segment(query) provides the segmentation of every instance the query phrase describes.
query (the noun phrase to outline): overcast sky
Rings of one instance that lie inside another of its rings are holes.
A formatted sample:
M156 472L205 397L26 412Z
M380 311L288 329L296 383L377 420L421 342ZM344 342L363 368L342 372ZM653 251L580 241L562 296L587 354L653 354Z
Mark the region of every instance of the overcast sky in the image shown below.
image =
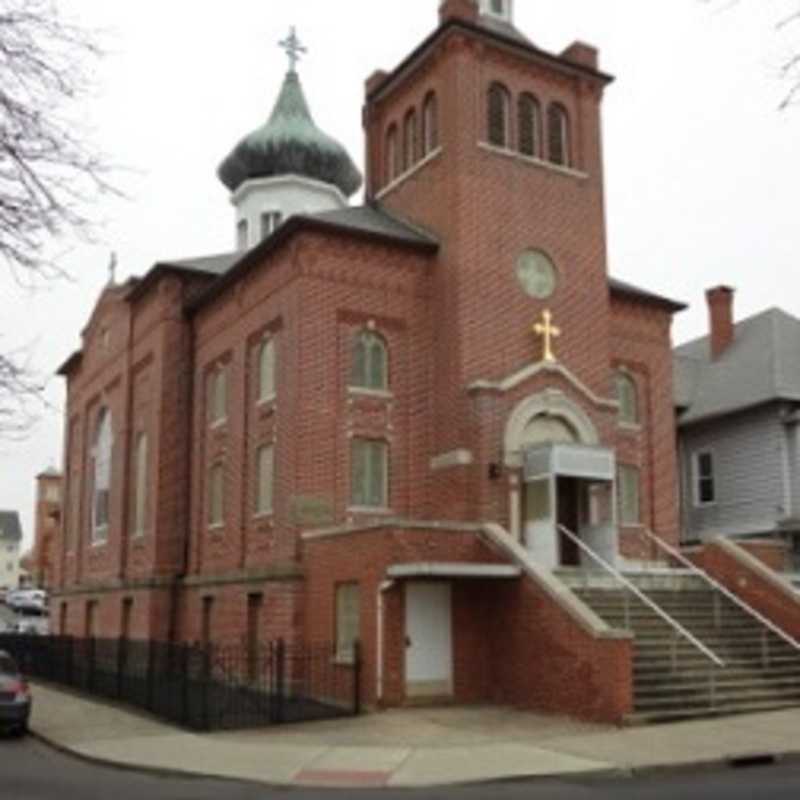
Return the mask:
M62 263L74 277L31 295L0 273L2 346L30 345L34 367L49 375L80 343L80 333L108 276L109 251L119 252L119 278L145 271L157 260L229 251L234 244L233 211L214 170L233 145L268 116L286 70L286 58L276 45L293 23L310 51L299 70L317 124L343 142L359 164L364 164L360 118L364 80L375 68L392 68L435 27L439 0L293 0L290 4L259 0L143 0L111 3L106 0L59 0L64 11L85 25L101 30L108 54L96 73L98 88L83 112L99 147L126 170L116 177L129 199L105 203L95 211L107 221L100 246L61 241ZM676 343L706 332L705 288L723 282L737 287L737 318L777 305L800 316L800 216L798 212L800 107L781 114L776 109L786 88L776 75L799 31L775 33L781 10L796 6L796 0L745 0L720 13L699 0L516 0L516 25L541 47L558 52L577 38L600 47L602 68L618 77L605 96L604 123L610 273L692 304L674 325ZM55 377L48 392L54 406L25 443L0 443L0 507L20 510L28 543L32 539L34 475L51 465L61 466L63 386Z

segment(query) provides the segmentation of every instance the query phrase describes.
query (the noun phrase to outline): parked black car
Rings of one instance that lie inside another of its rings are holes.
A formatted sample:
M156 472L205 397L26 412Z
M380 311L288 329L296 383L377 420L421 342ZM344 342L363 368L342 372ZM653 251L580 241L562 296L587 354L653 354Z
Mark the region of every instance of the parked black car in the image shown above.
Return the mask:
M14 660L5 651L0 651L0 728L13 731L23 736L27 731L32 705L32 699L28 685L22 676Z

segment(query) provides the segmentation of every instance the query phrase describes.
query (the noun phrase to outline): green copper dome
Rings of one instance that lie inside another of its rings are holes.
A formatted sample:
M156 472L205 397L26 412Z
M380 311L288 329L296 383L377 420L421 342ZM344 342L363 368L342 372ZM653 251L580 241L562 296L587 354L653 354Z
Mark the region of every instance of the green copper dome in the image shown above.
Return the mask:
M362 176L343 146L320 130L314 123L297 73L291 69L287 74L279 97L268 122L243 139L219 167L218 176L230 191L234 192L248 179L296 174L337 186L347 198L362 186Z

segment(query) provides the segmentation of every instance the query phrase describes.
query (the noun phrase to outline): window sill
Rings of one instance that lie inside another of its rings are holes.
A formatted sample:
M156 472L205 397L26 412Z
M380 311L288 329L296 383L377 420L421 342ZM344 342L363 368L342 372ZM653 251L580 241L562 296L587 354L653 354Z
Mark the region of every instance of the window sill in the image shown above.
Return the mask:
M643 430L643 426L639 423L635 423L619 422L617 425L618 431L629 434L640 434Z
M394 399L394 395L391 391L385 390L373 389L357 387L348 387L348 394L353 397L362 397L390 401Z
M259 522L272 522L274 519L274 510L270 510L257 513L253 516L254 521Z
M479 140L478 147L489 152L509 158L537 167L566 176L586 180L589 178L588 173L569 167L562 166L533 156L529 156L508 148L499 147Z
M437 158L442 152L444 148L440 145L429 153L425 155L422 159L393 179L382 189L376 193L375 197L378 201L388 194L429 163Z
M224 523L217 523L208 526L209 533L218 534L225 531L225 527Z
M353 667L355 664L355 658L353 654L335 654L331 660L331 663L335 666L340 666Z
M267 408L276 404L277 397L276 393L272 393L271 395L258 399L256 404L258 408Z
M223 418L215 421L210 424L210 430L215 431L225 427L227 424L227 418Z
M350 506L346 509L348 514L367 515L390 516L394 514L393 510L387 507Z

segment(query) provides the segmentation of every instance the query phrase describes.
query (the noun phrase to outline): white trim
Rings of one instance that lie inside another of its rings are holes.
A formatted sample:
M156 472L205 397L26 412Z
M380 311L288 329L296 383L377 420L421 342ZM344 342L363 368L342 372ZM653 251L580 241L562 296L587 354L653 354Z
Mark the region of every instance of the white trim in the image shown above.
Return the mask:
M523 569L513 565L493 564L457 563L411 563L393 565L388 568L387 572L388 578L432 577L455 578L480 578L511 579L520 577Z
M467 387L467 392L493 391L506 393L512 390L522 383L533 378L543 372L561 375L576 389L589 399L595 405L616 411L619 409L619 403L615 400L600 397L584 384L567 368L562 364L543 361L527 366L499 381L479 380L472 383Z
M348 205L347 199L337 186L293 173L283 175L265 178L247 179L230 197L230 203L236 207L246 195L255 190L265 188L271 188L299 183L314 189L330 193L343 207ZM283 223L287 220L289 216L284 216Z
M467 449L457 449L432 458L431 457L430 466L431 471L436 471L455 467L472 465L475 459L472 452Z
M348 394L354 396L361 396L389 401L394 400L394 393L385 389L373 389L362 387L352 386L348 386Z
M301 533L301 538L306 541L347 536L355 534L369 533L389 527L410 530L424 530L445 533L480 533L483 528L482 524L434 520L415 520L404 518L393 517L378 521L373 521L366 523L341 525L321 530L308 531Z
M361 515L390 515L394 513L393 510L387 507L355 506L348 506L347 513Z
M411 167L403 172L382 189L375 194L375 199L379 200L395 189L395 188L436 158L444 151L440 144L438 147L426 155Z
M259 398L256 402L256 407L265 407L274 404L277 400L277 394L278 393L274 392L269 395L265 397Z
M483 141L478 141L477 145L480 149L526 163L532 166L541 168L570 177L587 180L591 177L588 173L553 163L534 156L529 156L512 149L508 148L499 147Z

